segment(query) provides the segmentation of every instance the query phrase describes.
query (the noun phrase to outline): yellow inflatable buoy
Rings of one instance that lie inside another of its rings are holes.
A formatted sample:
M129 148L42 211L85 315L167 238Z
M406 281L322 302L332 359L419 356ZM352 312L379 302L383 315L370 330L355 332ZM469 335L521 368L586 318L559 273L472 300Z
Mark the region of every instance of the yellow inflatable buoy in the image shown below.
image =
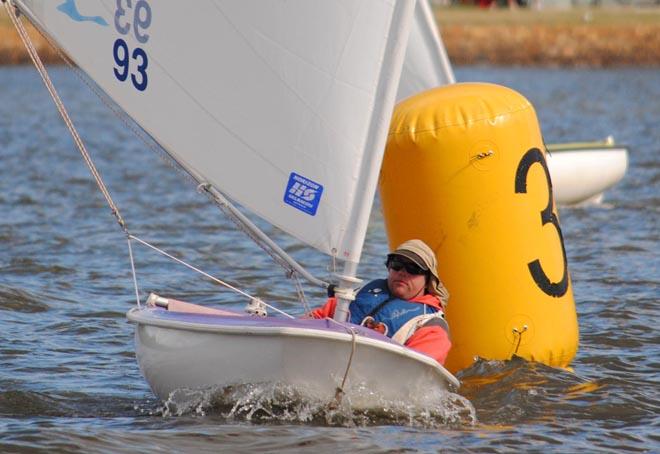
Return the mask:
M561 230L554 202L542 137L534 109L527 99L511 89L491 84L468 83L445 86L413 96L398 105L393 116L381 174L380 192L387 233L391 248L413 237L423 239L436 252L440 275L451 295L446 314L450 326L453 346L446 364L453 373L470 365L476 357L488 359L509 359L513 355L559 367L567 367L577 351L578 325Z

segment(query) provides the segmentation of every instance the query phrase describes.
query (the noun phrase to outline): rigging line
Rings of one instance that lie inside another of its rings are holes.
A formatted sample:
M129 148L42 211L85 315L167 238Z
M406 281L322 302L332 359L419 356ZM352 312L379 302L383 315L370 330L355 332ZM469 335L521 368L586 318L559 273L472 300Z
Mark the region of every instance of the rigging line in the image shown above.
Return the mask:
M342 400L345 393L344 389L352 363L356 349L357 341L357 336L358 334L354 328L346 326L342 323L337 321L332 318L327 318L325 319L339 325L344 328L352 336L351 341L351 351L344 374L342 380L341 385L336 388L335 391L334 401L329 404L329 408L334 409L340 405Z
M41 33L46 40L78 78L85 84L118 119L124 123L142 143L153 151L168 165L189 181L197 185L198 192L203 193L220 208L223 213L233 222L236 227L251 239L264 251L270 256L273 261L290 273L295 272L295 267L291 266L288 262L278 255L276 251L262 240L254 233L229 209L205 189L206 183L201 183L175 159L169 154L152 138L139 127L135 127L135 122L129 119L126 113L116 107L106 94L97 88L97 85L92 83L87 75L76 66L45 33ZM320 282L324 287L328 284Z
M230 219L236 223L241 223L237 226L243 231L259 246L272 257L275 262L279 264L290 273L294 271L298 273L312 284L327 288L327 283L319 279L314 277L273 241L246 216L242 213L219 191L207 182L199 185L199 189L206 191L213 199L223 212L229 215Z
M177 258L161 249L131 234L130 233L129 237L165 256L201 274L219 284L228 288L233 291L242 295L254 301L256 298L224 281L221 280L209 274L194 266L189 264L182 260Z
M290 279L293 279L298 296L299 300L303 305L304 311L305 314L309 314L311 311L305 296L304 290L300 281L298 273L293 272Z
M280 256L258 236L256 232L252 231L231 209L224 199L220 199L211 192L209 183L201 183L198 187L198 191L204 193L234 224L238 230L242 232L255 243L259 247L270 256L273 261L284 269L289 273L295 272L295 269L285 260Z
M344 389L350 369L352 362L356 349L357 338L357 334L355 330L351 328L350 332L352 337L351 344L351 351L345 372L340 386L341 394L344 395Z
M292 265L277 252L276 248L264 241L254 232L229 208L212 195L204 183L199 184L199 180L187 170L171 155L166 151L147 133L135 125L133 121L129 120L125 112L116 108L114 104L105 93L98 89L96 84L91 83L89 77L76 66L66 54L51 40L49 36L37 27L41 34L74 73L101 101L119 119L149 148L157 154L166 164L174 169L188 180L198 185L198 191L204 188L206 194L237 227L241 231L251 239L279 265L289 273L295 272L297 267ZM313 277L304 270L296 270L314 284L327 287L327 283Z
M100 190L123 231L128 235L128 229L118 209L108 191L86 148L54 86L37 52L20 19L16 17L14 9L9 2L4 2L8 14L24 44L28 53L43 81L67 127L69 130L75 143L94 178Z
M138 125L122 110L99 88L97 84L90 79L53 41L48 34L43 32L37 27L42 36L50 45L80 81L86 85L113 114L148 148L158 155L161 161L176 171L186 179L190 183L197 185L199 183L170 155L145 131Z
M186 262L147 242L129 233L129 238L134 240L165 256L186 267L203 275L213 281L232 290L237 293L242 295L254 301L259 301L271 309L289 318L295 318L295 317L269 304L258 298L254 297L224 281L221 280L198 268Z
M289 273L297 272L302 275L313 284L327 287L327 283L313 277L303 269L291 263L278 252L278 248L265 241L242 220L240 216L233 212L229 203L223 198L219 199L209 188L209 184L204 182L200 183L201 178L193 174L182 166L176 159L160 146L156 140L138 126L122 110L117 108L115 103L111 101L105 93L97 88L96 84L91 82L88 76L75 65L44 32L40 33L74 73L101 101L108 109L132 131L134 135L153 151L168 165L189 181L197 185L197 191L204 194L233 222L235 226L271 257L274 262L279 265Z
M131 238L127 236L127 241L128 245L129 255L134 286L137 306L140 308L141 304L140 300L135 267L133 254L131 242Z

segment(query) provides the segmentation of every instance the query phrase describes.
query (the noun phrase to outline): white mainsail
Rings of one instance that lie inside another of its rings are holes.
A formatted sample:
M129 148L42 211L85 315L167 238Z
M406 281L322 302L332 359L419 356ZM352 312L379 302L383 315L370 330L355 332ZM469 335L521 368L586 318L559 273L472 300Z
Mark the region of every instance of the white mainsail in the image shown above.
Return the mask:
M418 0L415 9L413 25L411 29L397 97L398 102L416 93L440 86L455 83L455 76L439 31L434 18L432 10L427 0Z
M39 27L208 191L222 207L224 203L223 191L253 211L307 243L344 260L344 274L339 277L335 320L345 320L380 166L414 8L414 0L350 0L330 2L325 0L202 0L187 3L163 0L121 0L75 1L15 0L11 1ZM345 393L355 408L371 408L381 402L372 395L382 395L397 401L415 402L421 389L444 390L460 383L433 358L405 347L365 327L319 320L276 317L252 317L241 313L203 307L153 295L141 306L136 282L137 307L129 311L126 317L135 324L136 355L142 372L157 396L168 401L178 389L214 392L240 383L303 385L303 393L339 405ZM32 45L8 2L6 7L99 186L129 238L147 244L129 234ZM231 214L262 242L262 233L231 209ZM399 367L390 381L382 378ZM363 389L373 391L360 400ZM283 258L272 243L266 245ZM244 293L254 304L261 301Z
M318 0L202 0L193 2L142 0L125 1L109 0L15 0L15 4L177 161L199 181L210 184L261 217L321 251L352 263L359 261L399 79L415 1L359 0L334 1Z

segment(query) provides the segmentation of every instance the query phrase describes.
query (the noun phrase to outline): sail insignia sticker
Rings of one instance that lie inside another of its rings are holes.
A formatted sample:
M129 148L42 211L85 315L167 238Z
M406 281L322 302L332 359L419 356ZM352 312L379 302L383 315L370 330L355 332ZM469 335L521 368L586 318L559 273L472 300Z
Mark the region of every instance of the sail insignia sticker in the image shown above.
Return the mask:
M100 16L85 16L81 14L78 10L75 0L67 0L60 4L56 9L65 14L75 21L79 22L90 21L102 26L108 26L109 24Z
M317 211L323 190L323 186L292 171L290 175L284 196L284 202L310 215L314 216Z

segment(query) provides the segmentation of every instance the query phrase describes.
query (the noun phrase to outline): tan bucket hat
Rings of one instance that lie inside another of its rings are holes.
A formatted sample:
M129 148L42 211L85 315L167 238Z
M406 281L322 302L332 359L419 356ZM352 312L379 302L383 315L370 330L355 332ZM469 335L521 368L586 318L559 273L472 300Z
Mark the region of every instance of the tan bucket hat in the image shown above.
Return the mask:
M392 252L388 255L388 259L392 256L396 255L404 257L408 259L423 269L430 271L431 275L426 288L427 292L439 296L441 299L443 307L447 304L449 297L449 293L440 279L437 270L437 261L434 253L428 245L421 240L417 239L413 239L405 242L400 245Z

